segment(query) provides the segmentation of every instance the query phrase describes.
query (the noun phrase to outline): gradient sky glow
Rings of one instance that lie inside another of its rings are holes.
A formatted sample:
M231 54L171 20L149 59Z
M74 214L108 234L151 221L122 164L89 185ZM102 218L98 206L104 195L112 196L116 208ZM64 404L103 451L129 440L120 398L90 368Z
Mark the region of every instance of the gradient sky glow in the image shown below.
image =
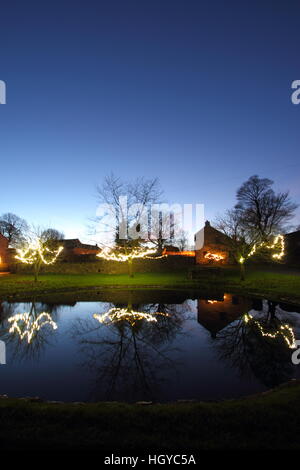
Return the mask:
M210 219L233 205L237 187L252 174L273 178L278 189L289 189L294 200L300 202L299 171L300 107L291 103L291 82L300 78L300 3L295 1L198 1L188 0L31 1L11 1L1 6L0 53L0 79L7 83L7 105L0 105L1 212L13 212L36 224L55 227L64 231L67 237L79 236L84 240L87 220L94 216L97 204L95 186L111 171L127 179L140 176L159 177L168 201L180 203L205 203L206 217ZM295 222L300 224L300 211Z

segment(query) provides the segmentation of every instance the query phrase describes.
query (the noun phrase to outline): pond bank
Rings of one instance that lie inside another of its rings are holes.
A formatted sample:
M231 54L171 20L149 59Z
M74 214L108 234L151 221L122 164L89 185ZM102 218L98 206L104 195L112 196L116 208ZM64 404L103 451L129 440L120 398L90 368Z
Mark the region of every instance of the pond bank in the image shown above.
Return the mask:
M52 295L69 292L76 294L84 291L119 290L156 290L197 291L203 293L222 292L231 292L237 294L268 298L272 300L300 305L300 276L298 271L293 272L287 271L270 271L261 268L249 270L246 281L240 282L238 271L226 269L222 272L222 276L218 277L208 275L200 279L190 281L186 272L168 273L156 273L136 274L134 278L130 278L126 275L116 275L94 274L76 275L46 274L41 275L38 282L34 283L31 275L17 275L1 276L0 281L0 292L1 300L16 300L34 296Z
M300 444L298 432L300 420L300 381L292 381L271 391L241 399L213 403L205 402L144 405L109 402L82 404L67 403L63 404L39 402L35 400L0 398L0 412L1 418L0 437L3 449L24 450L96 450L107 455L111 452L127 455L174 452L178 454L196 453L202 450L241 449L245 450L262 449L300 449Z

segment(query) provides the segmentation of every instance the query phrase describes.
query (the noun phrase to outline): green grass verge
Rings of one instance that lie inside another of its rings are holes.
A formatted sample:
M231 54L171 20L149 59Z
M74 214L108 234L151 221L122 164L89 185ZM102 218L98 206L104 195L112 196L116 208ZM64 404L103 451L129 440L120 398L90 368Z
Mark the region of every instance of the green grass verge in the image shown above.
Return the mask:
M185 403L146 405L114 403L78 404L64 404L32 403L31 401L0 398L0 434L1 448L17 450L23 449L46 450L62 449L67 450L82 450L95 449L108 455L112 452L122 455L135 455L139 453L191 453L206 449L300 449L299 429L300 419L300 383L295 381L264 394L244 399L226 401L218 403Z
M226 292L249 294L268 297L277 300L289 302L300 303L300 276L297 271L293 273L286 270L274 271L263 268L250 268L247 273L247 278L245 282L240 282L238 270L231 269L224 269L222 276L216 277L208 274L197 280L189 280L186 272L164 273L155 273L137 274L132 278L126 275L86 274L82 275L70 274L41 274L38 282L34 283L31 275L18 275L0 276L0 294L2 298L12 297L22 294L39 294L72 290L77 291L90 288L107 288L112 287L116 288L145 289L180 289L211 290L218 289Z
M165 274L159 273L137 274L132 278L124 274L117 275L95 274L40 274L38 282L34 283L32 275L9 275L0 277L0 294L5 294L13 295L17 293L30 291L32 292L55 291L60 290L62 291L70 289L86 289L90 287L122 287L120 288L135 287L139 288L146 287L154 288L158 286L167 287L187 286L192 283L187 280L187 273L167 273Z

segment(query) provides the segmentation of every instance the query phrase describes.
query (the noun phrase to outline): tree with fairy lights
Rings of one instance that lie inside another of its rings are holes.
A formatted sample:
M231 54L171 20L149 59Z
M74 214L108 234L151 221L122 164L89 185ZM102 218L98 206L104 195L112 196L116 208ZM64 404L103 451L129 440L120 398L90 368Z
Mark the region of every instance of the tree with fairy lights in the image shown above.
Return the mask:
M228 245L233 257L240 267L240 277L242 281L245 280L245 263L253 256L259 256L265 260L270 258L275 261L281 261L285 254L285 245L284 236L280 235L269 237L270 241L262 241L260 237L255 230L245 229L244 220L240 213L234 209L232 210L228 210L223 217L219 218L216 225L218 229L228 237Z
M152 239L149 239L149 222L147 214L150 206L159 202L162 194L158 180L156 178L150 179L139 178L131 182L126 182L112 174L105 178L102 184L97 188L98 198L100 204L103 210L99 211L96 220L98 228L94 230L94 234L103 232L110 233L111 238L107 245L103 244L103 248L97 257L107 260L126 263L128 264L129 277L133 277L133 260L140 258L155 258L162 257L158 246L152 244Z
M165 257L166 255L157 256L157 249L144 246L140 244L139 240L132 240L125 243L123 245L119 244L113 247L104 247L98 255L97 253L97 257L107 260L112 261L123 262L127 262L128 266L128 272L130 277L134 277L133 270L133 260L141 258L148 259L157 259Z
M224 216L218 218L216 226L222 232L228 236L228 243L235 260L239 263L241 272L241 280L245 280L245 264L247 260L253 256L261 255L265 258L271 256L271 260L278 261L283 260L285 253L285 245L284 236L279 232L284 232L284 228L286 224L294 215L297 205L290 200L288 192L281 193L277 193L272 189L273 181L266 178L259 178L256 174L247 180L237 191L237 205L232 209L227 211Z
M49 237L49 230L39 231L41 230L36 230L30 233L25 242L21 248L16 249L17 253L15 257L21 263L33 266L34 272L34 279L37 283L39 273L42 265L51 265L55 263L58 257L63 250L63 246L58 246L58 240Z

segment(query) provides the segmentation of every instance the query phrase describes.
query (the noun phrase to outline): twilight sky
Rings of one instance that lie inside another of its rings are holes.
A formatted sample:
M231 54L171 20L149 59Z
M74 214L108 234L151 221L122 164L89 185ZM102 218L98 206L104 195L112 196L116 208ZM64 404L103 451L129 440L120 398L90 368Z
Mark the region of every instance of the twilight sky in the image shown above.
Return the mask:
M300 202L299 170L300 107L291 103L291 82L300 78L300 7L297 1L198 1L188 0L24 1L12 1L1 7L0 52L0 79L7 83L7 105L0 105L1 213L11 211L31 222L64 230L67 237L80 236L84 241L87 219L94 216L97 204L95 186L111 171L127 179L159 176L167 201L179 203L204 203L209 220L233 205L237 187L253 173L276 180L276 189L289 189L294 200ZM300 210L295 222L300 224Z

